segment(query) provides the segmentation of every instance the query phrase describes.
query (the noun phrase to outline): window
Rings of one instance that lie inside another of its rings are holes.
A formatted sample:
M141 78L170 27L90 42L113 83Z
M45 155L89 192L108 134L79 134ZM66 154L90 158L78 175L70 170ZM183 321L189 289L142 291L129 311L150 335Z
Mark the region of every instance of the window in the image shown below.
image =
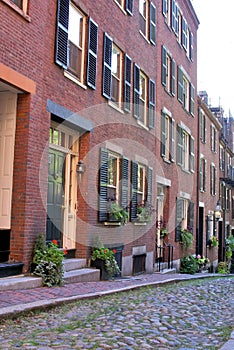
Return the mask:
M202 143L206 143L206 117L203 111L200 108L199 113L199 127L200 139Z
M139 4L140 24L140 31L146 39L150 41L154 46L156 42L156 9L152 2L148 0L139 0Z
M95 89L96 85L96 70L97 60L98 38L98 26L90 17L87 22L87 17L81 10L68 0L58 0L58 5L57 28L56 39L55 62L66 70L82 84L87 83L91 88ZM86 45L88 49L86 53L85 51ZM87 67L85 67L85 62L87 62ZM86 73L86 82L85 79L85 71Z
M174 129L175 121L168 114L163 112L162 114L161 131L161 156L166 160L172 162L174 162L174 157L175 137L175 133Z
M215 153L217 152L217 134L216 129L214 125L211 125L210 128L210 141L211 151Z
M220 145L219 152L219 166L221 171L224 171L225 167L225 151L222 145Z
M229 212L231 205L231 189L227 187L226 188L226 210L228 210Z
M132 161L131 172L131 205L130 216L131 220L133 220L137 218L137 211L138 207L143 206L151 206L152 198L152 170L151 168L139 163Z
M135 63L134 68L134 117L147 127L152 128L154 127L155 111L155 82L147 77L140 69Z
M195 93L195 89L193 85L191 83L189 79L182 68L183 67L178 67L178 100L189 113L194 116Z
M217 174L217 170L214 164L212 163L211 162L210 169L210 194L213 196L217 195L216 194L216 186Z
M22 9L23 4L23 0L10 0L21 9Z
M171 56L167 50L163 45L162 47L162 85L165 87L166 91L173 95L175 95L175 70L176 66L175 61Z
M175 241L180 241L181 237L181 229L186 229L193 233L194 223L194 203L191 201L187 199L178 197L176 201L176 224Z
M187 171L194 172L194 139L185 129L178 125L177 132L177 164L181 166L183 170Z
M128 55L123 53L113 42L111 37L105 33L104 36L104 47L103 70L103 81L102 92L104 97L113 102L120 108L123 108L126 112L130 112L131 92L131 71L132 63L131 59ZM123 69L122 67L124 61L124 78L122 75Z
M132 15L133 11L132 13L133 9L133 0L114 0L115 2L119 4L119 5L122 9L126 10L126 12L130 15Z
M128 207L128 159L116 153L106 149L102 148L100 151L100 159L99 182L99 210L98 217L100 222L106 221L108 218L108 207L111 202L115 202L125 209Z
M171 26L171 0L162 0L162 11L165 18L166 23L170 26Z
M199 176L200 190L201 192L205 192L206 190L206 182L207 166L207 162L202 156L200 159L200 178Z
M111 94L111 101L115 102L118 106L121 105L122 100L121 91L121 87L122 81L121 77L122 69L122 52L114 45L112 45L112 58L111 71L112 75Z

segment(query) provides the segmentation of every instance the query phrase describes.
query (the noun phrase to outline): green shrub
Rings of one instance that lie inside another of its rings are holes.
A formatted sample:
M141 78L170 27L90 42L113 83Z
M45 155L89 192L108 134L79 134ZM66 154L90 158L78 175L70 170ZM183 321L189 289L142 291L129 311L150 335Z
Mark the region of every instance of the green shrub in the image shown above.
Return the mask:
M226 262L219 262L218 265L218 273L225 274L229 273L228 263Z
M180 260L180 272L183 273L193 274L197 272L199 268L199 265L196 256L190 255L188 256L182 257Z

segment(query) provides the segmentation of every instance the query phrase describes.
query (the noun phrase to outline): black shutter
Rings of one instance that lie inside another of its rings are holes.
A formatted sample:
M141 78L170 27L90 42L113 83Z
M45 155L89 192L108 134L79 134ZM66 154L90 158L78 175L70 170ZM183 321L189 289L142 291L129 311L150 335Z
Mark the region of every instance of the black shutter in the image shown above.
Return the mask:
M147 167L147 195L146 199L149 206L153 205L152 204L152 186L153 182L152 179L153 171L151 167Z
M193 172L194 172L195 160L194 145L194 137L190 136L189 140L190 142L189 148L190 164L190 171Z
M132 221L137 218L137 199L138 173L138 165L136 162L132 161L131 168L131 200L130 217L131 221Z
M178 94L178 101L182 103L183 105L183 73L180 67L178 67L178 92L177 90Z
M131 95L131 70L132 64L131 66L132 61L130 57L126 54L125 55L124 74L124 109L126 112L130 112L131 108L130 109Z
M173 162L174 162L175 154L175 120L173 119L171 119L170 124L170 161Z
M103 55L104 59L103 66L103 96L110 100L111 97L111 87L112 77L111 73L112 55L112 40L105 32L104 37L104 51Z
M162 69L161 75L162 73L161 81L163 86L166 86L167 69L167 62L166 58L167 52L166 48L163 45L162 48L162 65L161 69Z
M162 0L162 12L164 16L167 16L167 0Z
M190 35L189 41L190 45L189 57L192 62L194 58L193 40L193 34L191 31L189 35Z
M174 97L175 95L175 90L176 78L175 74L176 76L176 64L174 59L172 59L171 62L171 93Z
M55 62L59 65L66 69L67 69L68 65L68 35L69 13L69 0L58 0L57 11L57 26L56 37L55 58Z
M138 119L139 119L139 111L140 93L140 68L135 63L134 65L134 117Z
M107 193L108 173L108 150L101 148L100 153L100 159L99 180L99 210L98 217L100 222L106 221L107 219Z
M90 17L89 19L89 33L88 48L88 52L87 73L87 83L91 88L95 89L96 87L96 82L97 62L98 41L98 26Z
M129 163L127 158L123 157L122 159L121 166L121 187L121 207L122 207L127 210L128 206L128 163Z
M178 124L177 131L177 164L181 166L183 165L183 130Z
M150 41L154 46L156 43L156 7L152 4L154 3L150 2Z
M125 4L126 11L128 14L133 15L133 0L126 0L126 6Z
M180 241L181 237L181 225L183 217L182 218L183 212L183 200L181 198L177 198L176 201L176 223L175 236L175 240L176 242Z
M194 224L194 203L190 201L189 203L188 210L188 223L187 227L192 234L193 234Z
M194 112L195 100L195 90L194 86L190 83L190 100L189 109L191 110L189 110L192 115L194 116Z
M154 81L150 79L149 82L149 117L148 126L150 129L154 128L155 122L155 83Z
M162 112L161 123L161 156L164 157L166 156L166 117L165 113Z

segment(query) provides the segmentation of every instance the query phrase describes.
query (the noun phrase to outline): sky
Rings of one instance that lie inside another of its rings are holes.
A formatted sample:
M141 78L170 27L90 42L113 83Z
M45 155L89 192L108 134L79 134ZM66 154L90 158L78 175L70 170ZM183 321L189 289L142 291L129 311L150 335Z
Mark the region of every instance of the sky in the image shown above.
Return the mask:
M234 0L191 0L200 22L198 33L198 91L205 90L208 94L208 101L209 105L216 107L220 105L224 110L226 115L231 111L231 113L234 117L234 89L233 85L234 79L234 18Z

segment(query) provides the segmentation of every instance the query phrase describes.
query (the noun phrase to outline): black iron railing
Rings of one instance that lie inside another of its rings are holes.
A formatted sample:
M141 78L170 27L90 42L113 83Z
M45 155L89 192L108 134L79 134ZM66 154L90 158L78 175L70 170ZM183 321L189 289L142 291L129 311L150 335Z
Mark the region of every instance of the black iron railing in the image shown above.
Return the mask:
M158 245L156 242L156 259L155 264L156 262L157 271L159 271L160 272L165 265L166 262L166 266L168 269L172 269L173 267L173 252L174 248L173 245L169 244Z

